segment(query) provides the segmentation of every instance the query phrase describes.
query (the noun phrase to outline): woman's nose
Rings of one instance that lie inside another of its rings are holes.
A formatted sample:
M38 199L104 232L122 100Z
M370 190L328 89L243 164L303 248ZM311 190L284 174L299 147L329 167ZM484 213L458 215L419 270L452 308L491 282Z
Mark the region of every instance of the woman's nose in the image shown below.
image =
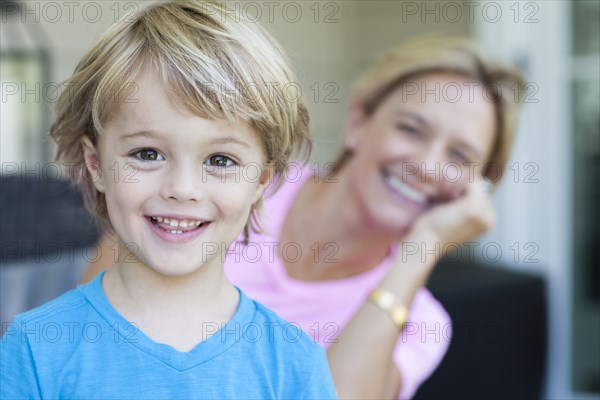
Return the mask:
M423 149L420 155L419 165L420 171L420 178L422 183L438 183L442 174L444 154L443 149L437 145L433 144Z

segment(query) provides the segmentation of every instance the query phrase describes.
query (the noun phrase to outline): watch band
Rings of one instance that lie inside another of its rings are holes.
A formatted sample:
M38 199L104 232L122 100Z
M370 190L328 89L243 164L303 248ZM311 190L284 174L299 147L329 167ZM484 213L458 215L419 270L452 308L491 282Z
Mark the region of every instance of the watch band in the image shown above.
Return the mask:
M396 326L402 331L406 322L408 311L407 307L401 304L396 302L396 296L391 291L381 288L377 288L371 292L368 299L389 315Z

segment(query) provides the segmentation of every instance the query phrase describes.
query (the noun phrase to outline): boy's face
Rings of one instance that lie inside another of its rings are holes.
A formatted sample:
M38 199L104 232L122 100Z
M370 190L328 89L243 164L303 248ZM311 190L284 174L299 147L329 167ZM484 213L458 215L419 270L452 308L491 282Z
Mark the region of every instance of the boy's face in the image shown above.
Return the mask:
M172 106L158 76L144 72L135 82L138 90L134 97L135 102L121 103L118 114L108 123L99 138L96 149L85 136L83 142L86 164L95 178L95 187L105 194L110 219L121 242L134 251L133 262L140 262L162 274L174 276L188 274L207 264L222 264L220 255L238 235L246 224L252 204L259 199L270 178L265 167L265 156L260 139L247 123L232 124L224 121L204 119Z

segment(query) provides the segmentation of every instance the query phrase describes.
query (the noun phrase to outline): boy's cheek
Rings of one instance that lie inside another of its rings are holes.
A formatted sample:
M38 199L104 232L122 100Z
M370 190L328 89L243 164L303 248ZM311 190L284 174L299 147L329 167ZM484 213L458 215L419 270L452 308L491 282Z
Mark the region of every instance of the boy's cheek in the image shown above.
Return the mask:
M242 214L249 212L250 208L255 201L259 199L262 192L258 183L251 183L247 182L243 183L219 185L218 190L215 188L208 189L211 194L212 201L220 208L224 211L230 214L235 213ZM240 215L246 219L247 215Z

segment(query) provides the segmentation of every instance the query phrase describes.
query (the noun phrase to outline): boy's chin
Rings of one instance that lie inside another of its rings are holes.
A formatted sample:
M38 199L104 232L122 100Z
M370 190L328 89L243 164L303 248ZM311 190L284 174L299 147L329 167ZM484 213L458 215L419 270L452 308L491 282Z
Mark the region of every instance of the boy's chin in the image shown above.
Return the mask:
M206 269L209 265L203 264L201 265L193 265L185 266L179 265L167 266L163 266L159 268L153 268L153 270L162 276L166 278L174 278L174 279L187 277L194 274Z

